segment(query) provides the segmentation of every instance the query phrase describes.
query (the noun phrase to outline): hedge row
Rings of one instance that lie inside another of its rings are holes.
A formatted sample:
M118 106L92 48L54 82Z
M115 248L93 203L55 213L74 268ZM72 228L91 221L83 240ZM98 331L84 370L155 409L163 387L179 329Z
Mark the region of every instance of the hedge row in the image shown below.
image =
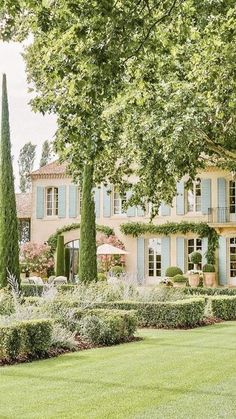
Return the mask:
M43 285L27 284L21 284L21 292L22 296L27 297L38 296L42 296L43 290L44 290L44 286Z
M236 288L211 288L193 287L185 287L187 288L183 288L185 294L190 295L236 295Z
M52 336L52 330L53 328L51 320L34 320L30 321L24 321L10 325L0 326L0 359L4 359L15 358L20 355L35 355L43 352L49 349L51 344Z
M211 304L212 315L220 319L225 320L236 320L236 296L217 296L215 297L210 297L209 300Z
M136 310L139 324L139 326L145 327L183 328L196 326L202 322L204 316L205 302L203 298L193 298L189 299L170 302L162 302L150 303L126 301L120 301L96 304L96 307L125 310Z

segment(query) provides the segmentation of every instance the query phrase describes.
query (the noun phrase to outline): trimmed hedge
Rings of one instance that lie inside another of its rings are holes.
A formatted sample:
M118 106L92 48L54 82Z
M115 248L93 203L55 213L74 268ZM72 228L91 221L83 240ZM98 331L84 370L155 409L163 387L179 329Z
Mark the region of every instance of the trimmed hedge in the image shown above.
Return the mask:
M75 284L61 284L63 285L58 285L57 287L58 291L63 293L70 292L74 291L78 286Z
M236 295L236 288L223 288L225 287L219 288L210 288L194 287L192 288L188 287L184 289L184 293L188 295L230 295Z
M204 298L190 298L192 299L180 300L172 302L143 303L145 302L120 301L96 305L96 307L124 310L136 310L139 324L139 326L144 327L173 328L190 328L199 325L203 320L205 308L205 303Z
M27 297L42 296L43 290L44 290L44 286L43 285L27 284L21 284L21 292L22 296Z
M46 351L50 348L51 344L52 336L52 330L53 328L51 320L34 320L30 321L24 321L10 325L4 326L0 326L0 359L8 359L15 358L21 355L34 355L42 353Z
M225 320L236 320L236 296L216 296L214 297L210 297L209 300L211 304L212 315L220 319Z

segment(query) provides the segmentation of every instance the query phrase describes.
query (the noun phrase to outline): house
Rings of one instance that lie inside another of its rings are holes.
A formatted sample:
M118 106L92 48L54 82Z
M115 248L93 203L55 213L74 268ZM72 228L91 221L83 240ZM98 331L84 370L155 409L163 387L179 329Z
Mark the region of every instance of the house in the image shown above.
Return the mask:
M236 285L236 183L231 174L215 167L208 167L207 169L199 173L193 186L192 190L186 191L184 182L188 179L184 178L177 186L177 195L171 207L163 204L158 215L153 222L156 226L160 226L159 233L147 231L137 237L124 234L119 227L123 224L132 222L149 223L149 214L140 208L128 208L127 213L122 210L122 200L115 188L102 185L94 190L97 224L112 227L118 238L123 242L128 253L126 260L127 271L137 279L157 283L164 274L168 266L178 266L185 272L193 267L189 261L188 255L196 250L202 251L203 257L202 264L206 263L206 252L212 244L210 241L212 232L219 234L219 246L216 251L218 281L222 285ZM66 165L53 162L33 172L31 176L32 180L32 192L27 198L28 202L25 206L25 214L21 214L21 219L30 221L30 237L33 242L46 242L51 234L55 233L56 229L80 222L80 191L78 185L74 184L66 172ZM208 235L200 237L196 228L191 231L179 231L178 227L181 222L193 223L198 226L200 222L203 228L210 230ZM79 229L69 229L64 233L65 243L69 243L73 247L79 247ZM174 231L167 234L163 226L170 222L175 224ZM18 202L22 202L26 197L18 197Z

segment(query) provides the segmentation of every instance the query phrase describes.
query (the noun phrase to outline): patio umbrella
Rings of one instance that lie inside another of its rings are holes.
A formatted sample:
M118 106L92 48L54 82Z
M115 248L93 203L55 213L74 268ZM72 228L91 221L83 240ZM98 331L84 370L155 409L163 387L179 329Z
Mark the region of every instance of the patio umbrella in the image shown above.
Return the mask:
M113 246L109 244L105 244L98 246L97 251L97 255L125 255L129 253L126 251L117 247Z

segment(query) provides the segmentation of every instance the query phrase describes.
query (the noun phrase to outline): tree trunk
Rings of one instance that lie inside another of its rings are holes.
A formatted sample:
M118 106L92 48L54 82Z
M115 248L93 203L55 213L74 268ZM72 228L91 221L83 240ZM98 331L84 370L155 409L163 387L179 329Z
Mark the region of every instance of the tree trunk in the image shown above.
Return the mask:
M86 164L84 170L83 176L82 195L81 213L80 236L79 259L79 280L85 282L97 280L97 265L96 242L96 231L95 208L94 199L92 190L93 186L93 165Z

